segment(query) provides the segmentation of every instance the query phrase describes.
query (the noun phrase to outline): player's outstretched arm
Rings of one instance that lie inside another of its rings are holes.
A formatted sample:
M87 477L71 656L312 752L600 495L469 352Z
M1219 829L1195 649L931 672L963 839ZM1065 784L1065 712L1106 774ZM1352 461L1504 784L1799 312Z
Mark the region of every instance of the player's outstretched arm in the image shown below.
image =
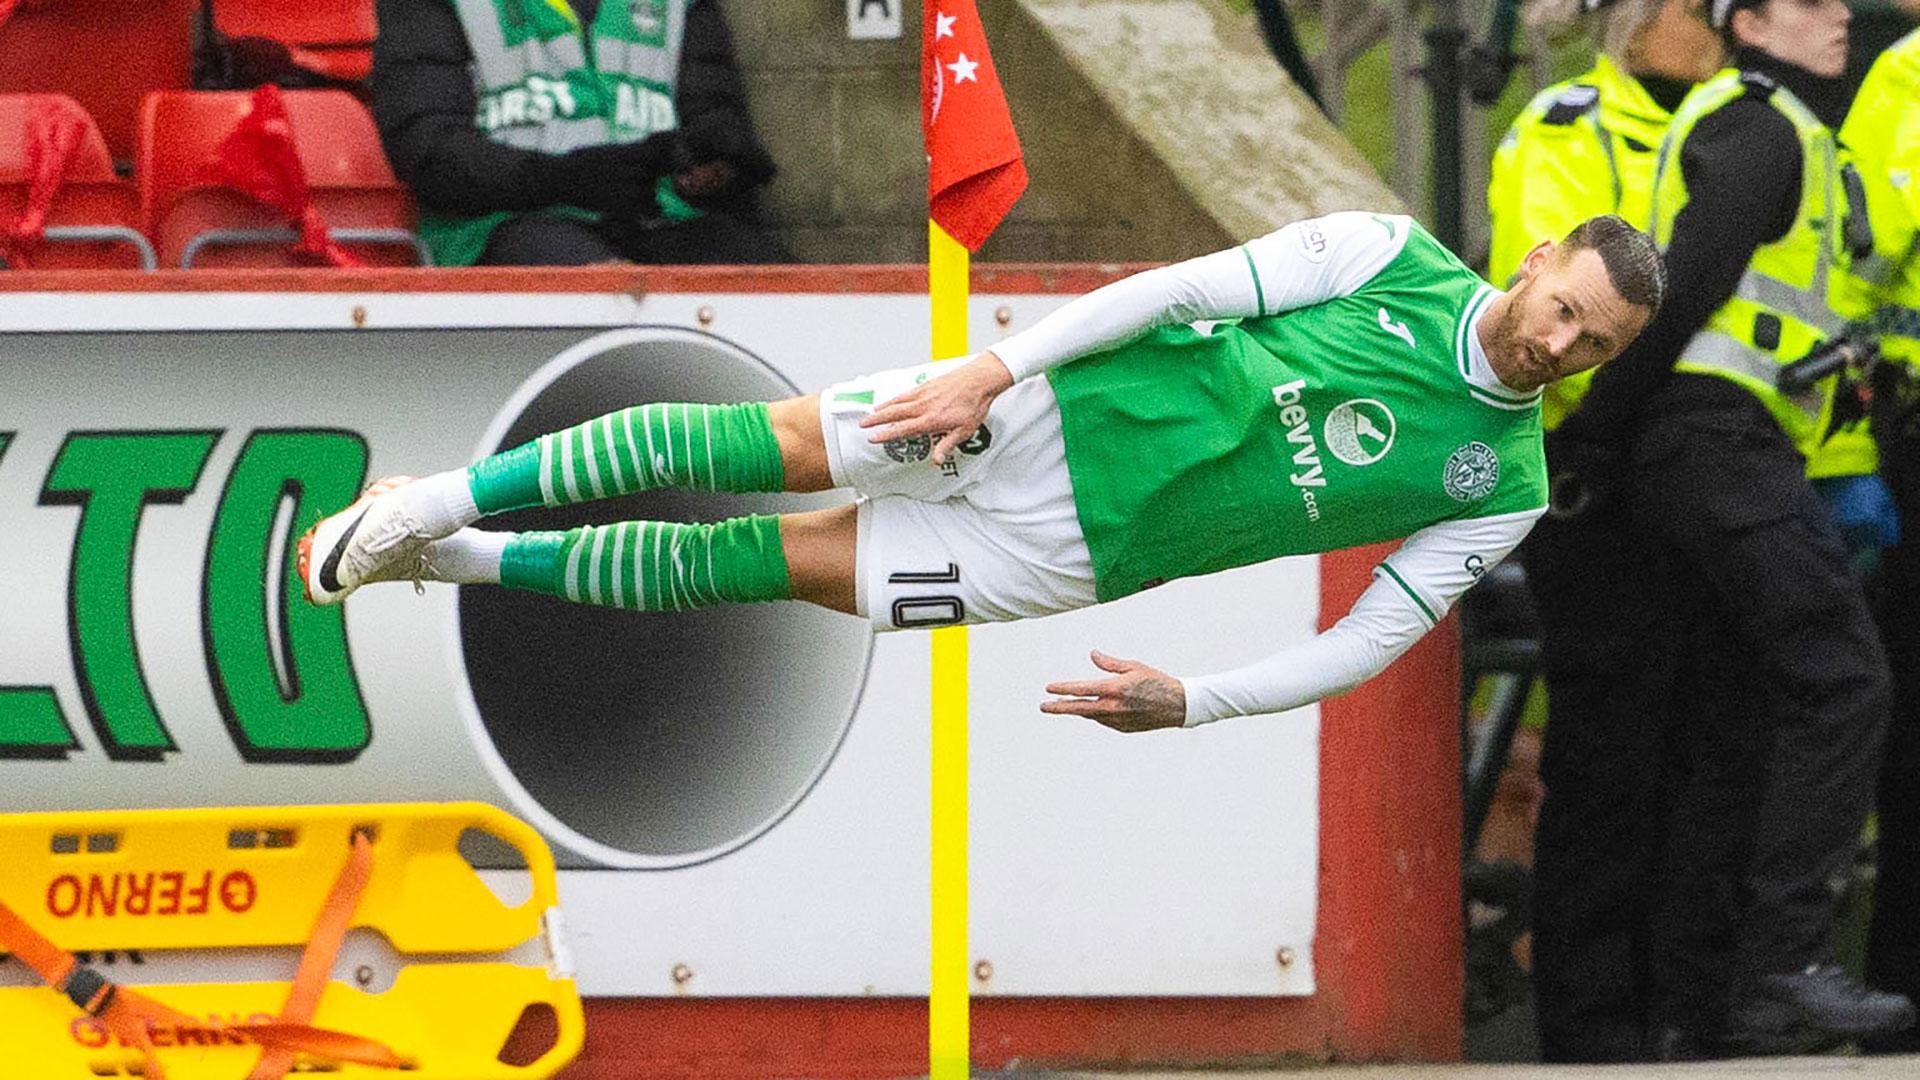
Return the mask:
M1042 713L1084 716L1118 732L1131 733L1182 726L1186 716L1186 695L1181 680L1139 662L1112 657L1095 649L1091 654L1093 664L1114 676L1104 679L1049 683L1045 692L1061 696L1041 703Z
M1342 212L1292 223L1238 247L1139 273L1095 290L1058 309L1028 329L995 345L994 352L1018 381L1076 358L1122 345L1158 327L1190 322L1273 315L1353 293L1374 277L1402 249L1410 229L1409 218L1355 212Z
M1210 675L1183 678L1187 705L1185 726L1191 727L1234 716L1281 712L1350 690L1381 672L1438 623L1461 594L1516 547L1539 515L1539 510L1478 519L1442 522L1415 533L1375 571L1375 579L1346 616L1324 632L1245 667Z

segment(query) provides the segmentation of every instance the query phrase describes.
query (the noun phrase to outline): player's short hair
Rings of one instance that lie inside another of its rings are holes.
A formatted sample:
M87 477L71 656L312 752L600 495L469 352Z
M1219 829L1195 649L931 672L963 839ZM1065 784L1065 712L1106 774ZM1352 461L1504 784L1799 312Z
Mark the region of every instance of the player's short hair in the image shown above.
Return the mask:
M1647 309L1650 318L1659 308L1664 297L1665 275L1663 260L1651 237L1616 215L1600 215L1582 222L1567 235L1561 246L1566 255L1585 249L1595 250L1601 258L1613 288L1626 302Z

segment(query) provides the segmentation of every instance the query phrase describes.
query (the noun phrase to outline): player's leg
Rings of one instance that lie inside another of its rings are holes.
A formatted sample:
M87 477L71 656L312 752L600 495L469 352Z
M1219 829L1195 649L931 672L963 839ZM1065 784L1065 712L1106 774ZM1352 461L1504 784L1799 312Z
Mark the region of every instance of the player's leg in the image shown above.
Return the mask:
M960 498L934 504L904 496L883 496L819 511L731 519L709 525L638 521L553 532L498 533L469 528L428 546L421 569L427 579L466 584L503 584L580 602L638 610L687 610L724 604L793 599L868 618L876 630L901 630L1038 617L1095 603L1090 564L1061 552L1075 546L1048 539L1060 530L1039 517L1013 524Z
M446 483L451 489L446 516L464 526L483 516L535 506L553 507L661 488L738 492L815 491L827 488L816 397L773 403L706 404L658 403L632 406L538 438L453 473L427 478L423 483ZM469 511L462 500L469 494L474 505ZM788 457L792 456L795 475L789 476ZM422 506L422 513L431 517L434 507Z
M786 491L800 493L824 491L838 486L832 477L821 412L820 395L814 394L788 399L770 404L767 409L780 457Z
M497 584L539 592L577 602L644 611L684 611L729 604L795 599L854 614L857 508L851 505L779 516L753 515L706 524L635 521L557 531L510 533L465 529L428 546L425 566L431 579L464 584Z
M427 542L444 537L491 514L537 506L553 507L667 487L731 492L817 491L832 487L816 395L772 403L711 404L658 403L629 407L533 440L465 467L416 480L384 479L353 505L319 522L300 542L302 576L309 600L335 604L360 584L409 572Z

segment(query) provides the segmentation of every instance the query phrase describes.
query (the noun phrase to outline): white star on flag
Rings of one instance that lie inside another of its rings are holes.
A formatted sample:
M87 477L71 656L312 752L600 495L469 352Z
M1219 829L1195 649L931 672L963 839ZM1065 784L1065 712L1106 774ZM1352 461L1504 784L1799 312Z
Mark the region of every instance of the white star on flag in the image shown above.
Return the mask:
M958 17L936 12L936 24L935 39L955 36L953 27Z
M980 64L976 61L970 61L963 51L956 62L944 66L954 73L954 84L971 81L978 82L975 70Z

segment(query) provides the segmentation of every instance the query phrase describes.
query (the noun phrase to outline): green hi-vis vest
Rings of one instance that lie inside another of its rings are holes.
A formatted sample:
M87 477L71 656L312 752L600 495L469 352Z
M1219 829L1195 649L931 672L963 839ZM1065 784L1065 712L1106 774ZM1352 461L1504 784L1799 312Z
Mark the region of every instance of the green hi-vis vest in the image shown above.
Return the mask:
M1116 599L1169 579L1402 537L1440 521L1538 510L1546 505L1547 486L1537 394L1490 393L1467 381L1469 322L1498 294L1410 218L1375 216L1401 250L1359 291L1314 306L1212 326L1208 333L1185 325L1162 328L1132 343L1071 361L1048 373L1058 402L1078 518L1092 558L1100 600Z
M1862 85L1840 134L1842 143L1849 148L1861 174L1874 233L1875 253L1855 264L1861 290L1859 306L1868 311L1885 359L1920 366L1920 30L1915 30L1888 48L1876 61Z
M494 142L526 150L559 153L585 146L631 142L679 126L674 103L688 0L603 0L591 25L582 26L567 0L451 0L467 37L478 103L473 123ZM511 215L503 211L473 219L423 213L420 232L440 265L471 265L479 258L493 229ZM689 215L665 184L661 207L672 216ZM595 221L597 213L564 206L562 211Z
M1823 447L1833 404L1833 378L1797 395L1786 395L1775 386L1779 369L1843 330L1844 272L1851 261L1841 237L1847 204L1841 188L1839 155L1834 133L1786 88L1764 85L1736 69L1727 69L1694 89L1680 106L1659 152L1652 219L1655 239L1663 252L1671 241L1674 221L1689 199L1680 159L1683 143L1701 118L1747 94L1760 94L1795 126L1802 152L1802 195L1792 224L1783 238L1758 248L1733 293L1683 349L1675 370L1725 377L1756 394L1809 461L1809 475L1845 475L1872 471L1871 442L1858 433L1838 445ZM1864 464L1854 459L1862 452L1870 456Z
M1639 229L1648 230L1657 151L1672 115L1651 97L1642 84L1602 54L1588 72L1540 91L1515 119L1493 155L1488 193L1491 230L1489 277L1497 283L1510 281L1528 251L1541 240L1559 240L1580 223L1599 214L1617 214ZM1589 370L1551 384L1543 391L1543 422L1549 430L1578 405L1594 373Z

